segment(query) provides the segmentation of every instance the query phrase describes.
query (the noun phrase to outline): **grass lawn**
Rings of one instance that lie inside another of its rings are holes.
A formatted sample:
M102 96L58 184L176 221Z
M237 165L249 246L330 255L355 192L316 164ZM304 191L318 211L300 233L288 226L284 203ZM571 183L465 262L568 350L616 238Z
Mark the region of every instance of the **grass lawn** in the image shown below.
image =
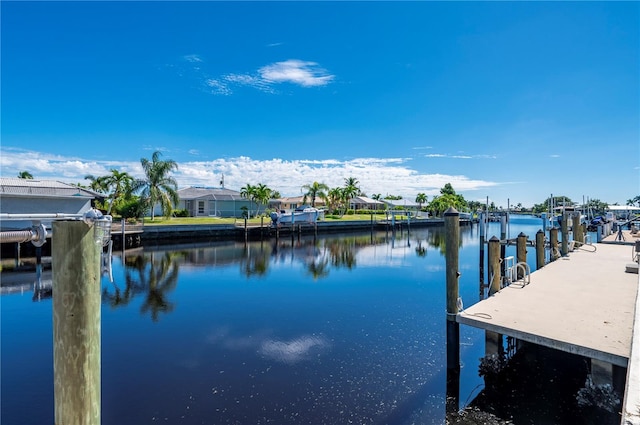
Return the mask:
M168 218L162 217L155 217L153 221L148 217L144 219L144 226L161 225L183 225L206 224L233 224L244 225L244 219L230 218L204 217L172 217ZM346 215L342 217L334 216L326 216L323 221L328 222L355 221L371 221L371 215L361 214L354 214L352 215ZM259 225L261 222L261 217L248 219L248 224L253 225ZM373 219L377 221L386 219L385 214L376 214ZM263 217L264 225L268 225L271 221L269 217Z

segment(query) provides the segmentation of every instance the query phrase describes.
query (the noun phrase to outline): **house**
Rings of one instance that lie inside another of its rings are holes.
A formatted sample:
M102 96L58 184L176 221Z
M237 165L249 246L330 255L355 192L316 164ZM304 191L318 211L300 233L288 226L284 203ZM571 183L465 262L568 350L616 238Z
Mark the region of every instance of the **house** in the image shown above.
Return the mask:
M185 209L190 217L234 217L239 218L243 216L244 207L250 215L265 211L265 207L241 196L240 192L224 188L190 187L178 190L179 203L176 209Z
M413 201L405 199L393 200L388 199L384 199L383 202L387 204L389 209L399 209L417 211L419 208L419 204Z
M363 196L356 196L349 201L349 208L355 210L382 210L386 209L386 205L384 202Z
M93 201L97 199L104 199L104 195L91 190L58 181L48 180L13 178L0 177L0 214L18 214L22 215L39 214L58 214L81 215L92 208ZM33 220L26 218L3 219L0 225L1 230L31 228ZM51 219L38 220L47 227L51 226Z
M292 211L301 206L306 205L311 205L312 203L309 197L301 196L295 197L285 197L274 200L269 203L279 210ZM326 205L325 200L317 196L313 205L317 208L321 208Z

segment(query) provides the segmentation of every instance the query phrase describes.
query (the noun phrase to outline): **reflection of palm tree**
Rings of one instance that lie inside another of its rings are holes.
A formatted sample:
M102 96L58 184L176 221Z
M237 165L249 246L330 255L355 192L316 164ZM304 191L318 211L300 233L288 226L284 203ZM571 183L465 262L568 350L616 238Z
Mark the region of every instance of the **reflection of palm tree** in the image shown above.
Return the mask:
M352 240L349 239L333 240L328 246L331 258L331 262L334 267L345 267L351 270L356 264L356 259Z
M177 286L179 268L178 264L174 259L172 253L167 253L161 258L159 262L155 262L154 254L152 252L151 257L151 268L149 269L147 297L141 308L141 313L151 312L152 321L157 322L160 313L168 313L174 310L174 305L167 300L166 293L173 290Z
M422 241L418 239L417 244L417 245L415 249L416 253L419 257L425 257L427 252L427 248L426 247L422 245Z
M269 266L269 257L271 254L270 250L265 250L262 242L258 251L249 247L247 249L244 257L241 261L241 269L246 277L257 276L262 276L267 273Z
M125 258L125 288L123 292L114 284L114 293L112 294L105 288L102 295L103 301L107 302L112 308L126 306L137 294L146 293L146 298L141 308L142 313L150 312L153 322L158 321L160 313L168 313L174 309L174 305L167 300L167 293L175 289L178 279L179 266L177 257L185 254L180 252L166 253L158 261L153 253L147 255L129 256Z
M325 255L321 256L322 257L312 259L312 260L307 262L307 269L309 273L313 278L315 280L329 276L329 262Z

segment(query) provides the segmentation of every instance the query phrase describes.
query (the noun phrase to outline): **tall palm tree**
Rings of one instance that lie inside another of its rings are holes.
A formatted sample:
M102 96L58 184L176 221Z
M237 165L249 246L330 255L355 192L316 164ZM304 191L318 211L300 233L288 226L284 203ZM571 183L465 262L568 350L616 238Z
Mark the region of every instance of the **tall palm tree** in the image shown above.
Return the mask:
M257 212L257 216L260 212L260 204L266 206L271 198L273 192L270 188L260 182L255 188L254 193L254 200L258 206Z
M327 202L327 192L329 191L329 187L326 184L315 181L311 184L304 184L301 188L304 192L306 189L306 193L304 193L303 203L306 203L307 198L311 198L311 206L315 208L315 201L317 197Z
M328 195L329 210L333 212L335 210L340 209L343 199L343 189L339 187L336 187L329 190Z
M171 214L175 205L180 201L177 192L177 181L169 174L173 171L178 169L177 163L172 160L160 160L161 152L154 152L150 161L146 158L141 158L141 164L145 175L145 179L134 182L132 189L134 191L141 190L141 198L151 210L151 219L153 220L155 216L154 206L159 203L161 207L163 215L167 217Z
M33 179L33 176L30 172L26 171L22 171L18 173L17 177L23 179Z
M424 193L418 193L416 197L415 202L419 204L419 209L421 210L422 208L422 204L426 203L428 199L426 194Z
M240 191L240 195L244 198L249 200L253 203L256 193L256 186L250 185L252 184L247 183L246 186L242 187ZM248 212L248 217L251 217L251 210L249 207ZM251 204L250 202L250 206L251 208Z
M349 177L344 179L345 184L345 188L348 188L349 193L354 193L353 197L354 196L358 196L362 193L361 192L359 185L359 181L354 177Z
M111 174L104 177L104 181L110 192L109 198L110 198L107 214L110 214L114 205L117 205L123 201L131 195L134 178L126 172L121 172L115 169L111 169Z

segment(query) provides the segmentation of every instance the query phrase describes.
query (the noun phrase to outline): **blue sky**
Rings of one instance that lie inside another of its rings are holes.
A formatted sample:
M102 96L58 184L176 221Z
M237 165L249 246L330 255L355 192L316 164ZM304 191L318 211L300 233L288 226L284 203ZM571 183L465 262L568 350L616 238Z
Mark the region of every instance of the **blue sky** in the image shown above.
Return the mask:
M1 2L1 114L0 175L12 178L25 169L37 178L86 183L84 175L105 175L113 168L141 177L140 160L159 150L180 165L175 176L180 186L217 186L223 173L226 187L238 190L247 183L263 183L287 196L298 196L302 185L318 181L341 187L346 177L356 177L364 192L399 195L413 200L420 191L432 198L447 181L469 200L490 200L501 206L539 203L551 194L568 196L577 202L586 197L622 204L640 192L640 2L63 2Z

